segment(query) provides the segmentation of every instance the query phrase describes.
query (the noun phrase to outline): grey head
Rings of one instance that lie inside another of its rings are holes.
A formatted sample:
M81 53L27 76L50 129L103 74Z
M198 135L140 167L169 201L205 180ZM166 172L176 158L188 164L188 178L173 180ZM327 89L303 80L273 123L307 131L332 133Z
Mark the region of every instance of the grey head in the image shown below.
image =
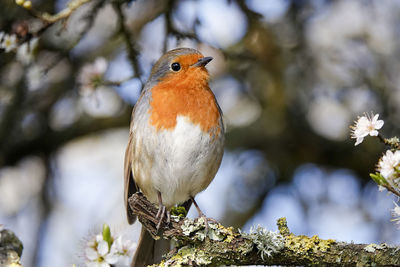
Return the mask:
M152 69L151 74L146 87L151 87L158 82L162 78L166 76L167 74L175 72L180 70L179 62L177 62L177 58L181 56L188 55L192 55L197 56L198 60L190 66L204 66L213 59L210 57L204 57L198 50L190 48L176 48L165 53L154 65Z

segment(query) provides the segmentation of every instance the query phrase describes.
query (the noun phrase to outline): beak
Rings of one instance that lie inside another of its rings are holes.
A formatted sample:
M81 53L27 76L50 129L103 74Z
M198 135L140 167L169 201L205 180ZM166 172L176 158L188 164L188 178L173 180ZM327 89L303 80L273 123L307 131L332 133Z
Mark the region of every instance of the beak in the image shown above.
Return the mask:
M197 67L199 67L207 65L213 58L211 57L202 57L204 58L200 58L197 63L193 64L192 66Z

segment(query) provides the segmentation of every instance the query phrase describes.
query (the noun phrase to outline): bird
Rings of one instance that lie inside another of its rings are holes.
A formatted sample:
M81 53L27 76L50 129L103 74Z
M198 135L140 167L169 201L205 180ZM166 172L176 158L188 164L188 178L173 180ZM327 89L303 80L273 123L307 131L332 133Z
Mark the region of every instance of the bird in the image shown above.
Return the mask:
M214 58L203 56L197 49L187 48L177 48L167 52L154 64L149 77L132 111L128 143L125 154L124 171L124 200L129 224L133 224L136 220L136 216L129 206L128 200L131 195L141 191L148 200L158 206L158 212L156 217L160 218L159 228L163 217L169 214L168 210L175 205L186 203L186 207L190 207L192 201L200 215L206 218L194 199L197 194L207 188L215 176L220 166L224 151L224 126L222 112L214 94L209 87L210 76L205 66ZM162 239L155 241L147 231L142 227L137 248L131 266L139 267L153 264L161 260L160 255L165 254L170 247L169 242Z

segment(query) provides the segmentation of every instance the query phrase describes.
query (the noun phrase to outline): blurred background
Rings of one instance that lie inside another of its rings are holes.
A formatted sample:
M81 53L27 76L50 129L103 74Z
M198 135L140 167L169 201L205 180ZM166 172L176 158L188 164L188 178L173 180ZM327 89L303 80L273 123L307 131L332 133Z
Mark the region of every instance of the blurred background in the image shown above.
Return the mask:
M155 0L123 2L119 1L93 0L79 8L66 19L47 25L11 0L3 0L0 4L0 31L17 34L16 48L0 50L0 223L14 231L25 244L21 262L26 266L70 266L75 263L82 266L84 245L90 235L100 231L103 223L109 223L114 232L137 239L139 224L129 226L126 221L123 200L123 163L131 111L150 72L152 64L167 50L177 47L192 47L215 59L207 66L212 76L211 86L223 110L227 129L225 154L218 174L208 189L198 195L197 199L205 214L225 224L246 230L258 224L275 231L278 217L286 217L290 229L296 234L315 235L345 241L400 244L400 232L397 225L390 221L394 198L379 190L369 177L385 147L374 138L368 138L356 148L350 137L349 125L364 112L375 111L385 122L382 132L386 138L399 133L400 113L400 0L362 0L231 0L169 1ZM54 14L67 6L67 0L36 0L31 2L35 10ZM95 73L109 81L96 87L86 81ZM189 216L198 216L192 209Z

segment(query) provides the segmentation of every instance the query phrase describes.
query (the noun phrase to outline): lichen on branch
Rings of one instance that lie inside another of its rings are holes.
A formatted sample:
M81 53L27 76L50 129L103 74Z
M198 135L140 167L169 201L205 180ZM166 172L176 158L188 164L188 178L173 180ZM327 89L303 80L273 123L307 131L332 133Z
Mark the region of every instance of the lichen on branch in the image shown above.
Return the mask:
M136 193L129 198L129 205L137 215L139 220L148 231L156 238L174 239L178 245L176 249L172 250L163 261L153 266L194 266L198 265L205 266L234 265L302 265L349 266L358 265L362 266L381 265L400 266L400 247L389 246L385 244L377 245L356 244L340 242L330 239L325 240L316 236L310 237L303 235L296 235L290 232L284 217L277 220L279 233L268 231L262 228L257 228L250 233L243 233L231 227L226 227L218 223L209 223L209 228L207 233L203 218L193 220L177 216L173 216L169 225L165 218L159 234L156 229L157 221L155 217L158 209L140 193Z

